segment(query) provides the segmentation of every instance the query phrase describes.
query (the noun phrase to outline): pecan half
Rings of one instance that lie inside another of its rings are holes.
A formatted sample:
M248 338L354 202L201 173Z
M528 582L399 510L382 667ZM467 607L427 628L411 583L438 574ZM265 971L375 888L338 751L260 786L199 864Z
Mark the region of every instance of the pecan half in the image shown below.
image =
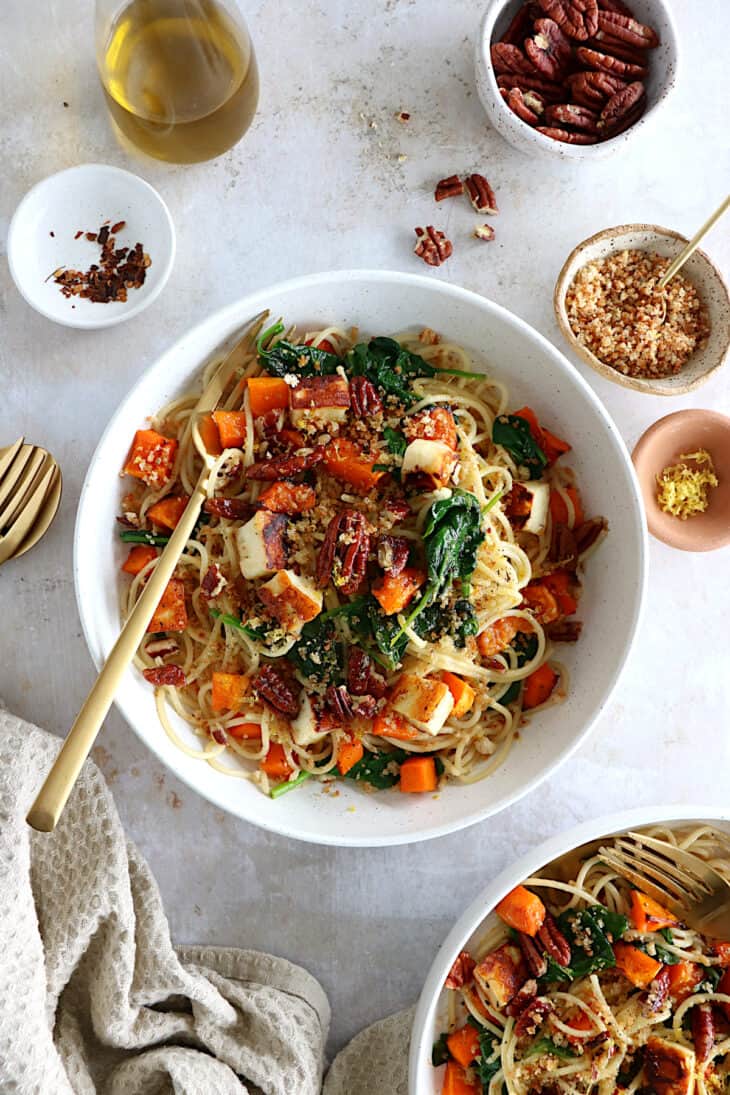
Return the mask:
M495 229L491 226L485 223L475 227L473 235L480 240L489 242L494 240L495 236Z
M144 679L155 686L160 686L169 685L175 687L183 687L186 683L185 675L182 669L176 665L168 665L160 667L143 669L143 675Z
M564 143L573 144L586 145L597 143L598 139L598 135L575 131L573 132L557 127L549 127L537 126L537 131L550 138Z
M591 71L576 73L567 78L566 82L575 101L590 108L600 110L614 93L627 86L625 82L604 72Z
M598 28L598 9L596 0L538 0L540 8L559 25L563 32L571 38L582 41L593 36Z
M518 10L507 28L500 39L500 43L520 46L531 27L531 14L529 5L523 4Z
M583 522L574 532L578 554L582 555L595 545L599 539L608 531L608 523L606 519L602 517L596 517Z
M519 88L506 89L500 87L500 92L511 110L519 117L529 125L536 125L545 108L544 100L537 92L530 90L524 92Z
M219 595L227 583L221 569L216 563L212 563L207 569L201 580L200 587L201 593L204 598L209 599L213 598Z
M537 70L549 79L555 81L563 79L571 62L572 56L572 47L569 40L553 19L539 19L534 23L535 35L525 40L525 51Z
M371 416L381 412L383 408L382 400L373 382L362 376L355 376L350 381L350 401L352 409L358 417Z
M691 1021L692 1037L698 1061L702 1063L709 1058L714 1046L714 1020L711 1005L703 1003L692 1008Z
M579 639L583 626L580 621L572 620L559 620L548 624L545 628L545 632L550 639L555 642L575 642Z
M379 537L377 544L377 560L380 567L388 574L394 576L400 574L407 564L410 550L410 541L404 537L395 536L388 534Z
M503 43L496 43L491 46L491 57L493 68L497 74L522 74L527 76L536 75L536 71L531 62L517 46Z
M538 948L533 938L522 932L518 932L518 939L519 946L529 969L534 978L541 978L547 971L547 962L545 958Z
M542 925L538 931L537 937L547 953L554 961L563 966L567 966L570 962L571 956L571 950L570 945L558 926L550 912L546 911L545 918Z
M626 4L623 3L623 0L598 0L598 9L604 11L618 13L628 16L629 18L633 18L633 14Z
M602 131L603 135L601 139L606 140L616 137L630 128L640 119L644 112L646 107L646 100L644 97L633 110L628 113L618 122Z
M385 500L384 505L384 509L394 524L402 522L412 515L412 511L410 505L405 498L392 497Z
M596 50L610 55L625 62L640 65L647 65L647 59L645 51L628 45L622 41L604 32L599 30L595 37L584 43L585 47Z
M455 174L439 181L436 186L434 194L434 198L438 202L450 197L459 196L463 191L463 184L458 175Z
M661 43L659 37L654 29L622 13L599 11L598 16L598 29L611 35L615 38L640 49L654 49Z
M553 526L548 556L550 562L560 567L568 569L574 569L577 563L578 551L574 532L566 525L556 522Z
M446 237L444 233L431 226L424 228L416 226L415 231L417 238L417 242L414 252L418 257L422 258L425 263L432 266L438 266L449 258L453 252L452 243Z
M253 515L255 508L251 503L239 498L222 498L214 497L205 499L203 506L203 511L208 514L233 520L246 520Z
M480 174L474 173L467 176L464 181L466 191L473 207L478 212L493 215L499 213L494 192L485 177Z
M370 539L365 518L362 513L353 509L344 509L330 520L318 558L316 576L318 588L324 588L330 580L342 592L347 595L354 593L359 587L365 575L370 544Z
M535 999L538 987L537 981L533 978L527 980L517 993L507 1005L505 1009L508 1015L512 1017L517 1017L529 1007Z
M261 699L276 711L288 717L293 717L297 715L300 705L297 691L283 669L278 666L264 665L256 675L252 682L253 688Z
M510 90L516 87L523 91L532 90L538 92L543 100L555 102L563 101L565 97L565 91L562 85L541 78L536 71L533 76L510 74L503 74L498 76L497 81L499 88L503 90Z
M256 462L247 467L245 473L247 478L259 481L271 481L293 477L300 474L319 463L324 458L324 446L318 446L303 454L294 454L275 457L262 461Z
M151 657L165 657L175 653L179 650L179 644L174 638L170 637L152 640L145 645L145 652Z
M352 719L354 715L354 707L350 696L347 689L344 685L330 685L327 689L325 693L324 701L327 708L335 717L346 722Z
M620 78L637 79L642 79L647 76L648 70L646 66L624 61L605 53L582 46L576 50L579 60L591 69L605 71Z
M654 1013L660 1012L666 1001L669 994L670 980L669 970L667 966L663 966L660 971L650 984L646 995L645 1002L646 1007L649 1012Z
M614 93L608 101L601 112L597 127L612 131L623 122L624 118L633 112L643 101L645 97L645 91L644 84L639 80Z
M471 982L476 964L475 960L466 951L462 951L457 957L452 965L451 969L445 980L445 987L451 989L458 989Z
M552 104L545 110L545 120L551 125L572 125L577 129L592 133L596 132L599 116L592 110L587 107L575 104Z
M520 1037L533 1037L544 1020L554 1009L550 1001L543 999L536 999L522 1011L515 1025L515 1036Z

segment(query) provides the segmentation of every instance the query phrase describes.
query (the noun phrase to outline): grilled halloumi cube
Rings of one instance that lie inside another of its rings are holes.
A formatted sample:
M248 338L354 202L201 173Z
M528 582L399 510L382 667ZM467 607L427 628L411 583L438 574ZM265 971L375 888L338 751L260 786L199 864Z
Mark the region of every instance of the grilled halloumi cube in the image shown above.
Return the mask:
M419 438L409 443L403 456L402 477L406 485L426 490L434 490L445 486L453 474L457 461L457 457L453 449L444 442Z
M438 734L452 711L454 704L452 693L444 682L434 678L420 676L402 672L391 695L391 706L423 732L434 736Z
M249 580L265 577L286 566L286 554L284 544L284 534L286 526L286 516L280 515L261 510L244 525L238 529L236 535L240 566L243 577Z
M523 527L524 531L540 535L546 527L549 507L550 488L548 484L540 482L536 483L526 482L519 484L531 495L531 504L529 516Z
M517 993L529 976L529 972L519 947L511 943L505 943L486 956L474 969L474 978L486 991L488 997L498 1008L503 1008Z
M283 629L292 635L298 633L306 622L316 617L322 611L323 594L307 579L288 569L281 569L271 579L259 588L258 596L280 623Z
M349 384L347 380L340 376L316 376L301 379L290 391L290 418L294 427L301 427L311 420L335 422L343 422L350 406Z
M650 1088L658 1095L693 1095L696 1075L696 1057L694 1051L682 1045L656 1037L650 1037L646 1044L644 1062L644 1072Z

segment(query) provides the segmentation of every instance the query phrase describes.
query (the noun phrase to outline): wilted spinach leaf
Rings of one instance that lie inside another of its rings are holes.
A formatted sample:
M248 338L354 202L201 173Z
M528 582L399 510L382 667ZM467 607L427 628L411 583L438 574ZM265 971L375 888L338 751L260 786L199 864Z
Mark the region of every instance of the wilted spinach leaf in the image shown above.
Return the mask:
M284 325L278 322L262 333L257 341L257 351L260 363L269 374L282 378L290 374L299 377L309 377L319 375L332 375L343 362L334 354L311 346L297 345L281 340L269 349L264 349L264 343L284 330Z
M602 969L612 968L616 964L612 944L623 936L629 926L627 918L600 905L593 905L580 910L569 910L558 917L558 923L571 947L571 960L568 967L562 967L549 960L545 980L575 980Z
M289 652L289 658L302 674L312 680L329 684L337 683L342 679L343 671L342 649L332 617L325 617L321 615L303 626L299 639Z
M431 1059L434 1067L438 1067L448 1061L450 1056L446 1040L448 1034L443 1031L433 1046Z
M481 1029L479 1035L480 1055L474 1061L472 1066L476 1072L481 1082L483 1092L487 1092L492 1079L501 1068L501 1060L499 1050L499 1040L489 1031Z
M475 609L469 600L462 597L449 606L438 602L428 605L412 624L413 630L423 639L430 642L438 642L444 635L449 635L457 647L463 648L467 637L476 634L478 630L478 623Z
M347 353L346 366L348 374L354 376L364 376L383 392L408 407L416 400L411 385L414 379L431 377L441 372L473 378L481 378L483 374L447 369L439 369L420 356L406 349L393 339L381 336L373 338L367 343L360 343Z
M346 774L346 778L366 783L377 789L386 789L392 787L400 780L400 764L409 756L404 750L396 749L389 752L375 753L366 750L363 758L350 768Z
M575 1059L578 1055L566 1046L559 1046L550 1037L542 1037L532 1044L523 1056L528 1057L546 1054L552 1055L564 1060Z
M518 466L528 469L530 479L540 478L548 462L545 454L535 440L531 432L529 424L526 420L516 415L505 414L498 417L494 423L492 435L493 442L502 446L509 452Z
M407 447L407 437L400 431L389 427L385 427L383 433L389 452L396 455L403 456Z

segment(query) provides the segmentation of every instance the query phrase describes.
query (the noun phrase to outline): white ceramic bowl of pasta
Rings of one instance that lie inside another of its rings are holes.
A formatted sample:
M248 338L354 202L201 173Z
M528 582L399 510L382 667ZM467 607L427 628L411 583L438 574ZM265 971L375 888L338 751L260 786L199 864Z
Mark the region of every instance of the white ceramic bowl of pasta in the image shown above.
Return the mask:
M341 271L300 278L251 295L208 318L170 349L145 373L115 413L99 443L82 490L76 526L74 569L78 606L89 649L98 667L119 633L118 571L125 552L116 535L116 517L124 489L119 472L135 429L162 406L197 383L200 367L234 331L264 308L310 330L330 324L357 325L368 335L429 326L469 349L477 362L509 385L514 408L528 402L555 430L573 442L572 460L589 512L608 517L611 533L591 559L580 612L585 625L580 642L560 650L572 680L567 701L536 716L502 764L486 780L467 786L450 786L437 795L369 794L347 780L338 783L339 795L325 794L321 785L307 784L273 802L248 781L229 777L178 750L158 722L153 691L134 667L129 669L116 697L118 708L143 741L181 779L225 811L282 834L318 843L360 846L398 844L439 836L475 823L508 806L537 785L582 742L613 693L636 634L645 586L647 539L643 512L631 459L616 428L592 390L561 353L519 318L475 294L427 277L384 271Z
M431 1063L431 1053L434 1042L446 1027L447 993L443 986L454 960L461 951L477 947L498 920L493 908L508 892L555 860L578 849L583 845L629 830L655 825L684 827L708 823L730 833L730 812L699 806L675 807L644 807L598 818L572 828L544 842L511 865L489 884L464 913L441 946L428 973L416 1010L412 1031L409 1059L409 1095L441 1095L443 1068L434 1068Z

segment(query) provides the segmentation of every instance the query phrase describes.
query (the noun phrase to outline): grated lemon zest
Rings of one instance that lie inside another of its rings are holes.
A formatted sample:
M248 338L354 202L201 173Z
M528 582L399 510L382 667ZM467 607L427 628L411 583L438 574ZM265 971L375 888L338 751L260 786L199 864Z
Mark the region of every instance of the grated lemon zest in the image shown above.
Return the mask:
M705 449L700 449L695 452L680 454L678 463L666 467L657 477L657 501L660 508L665 512L682 520L703 513L709 505L709 489L718 486L718 480L710 454ZM693 461L693 467L683 461Z

